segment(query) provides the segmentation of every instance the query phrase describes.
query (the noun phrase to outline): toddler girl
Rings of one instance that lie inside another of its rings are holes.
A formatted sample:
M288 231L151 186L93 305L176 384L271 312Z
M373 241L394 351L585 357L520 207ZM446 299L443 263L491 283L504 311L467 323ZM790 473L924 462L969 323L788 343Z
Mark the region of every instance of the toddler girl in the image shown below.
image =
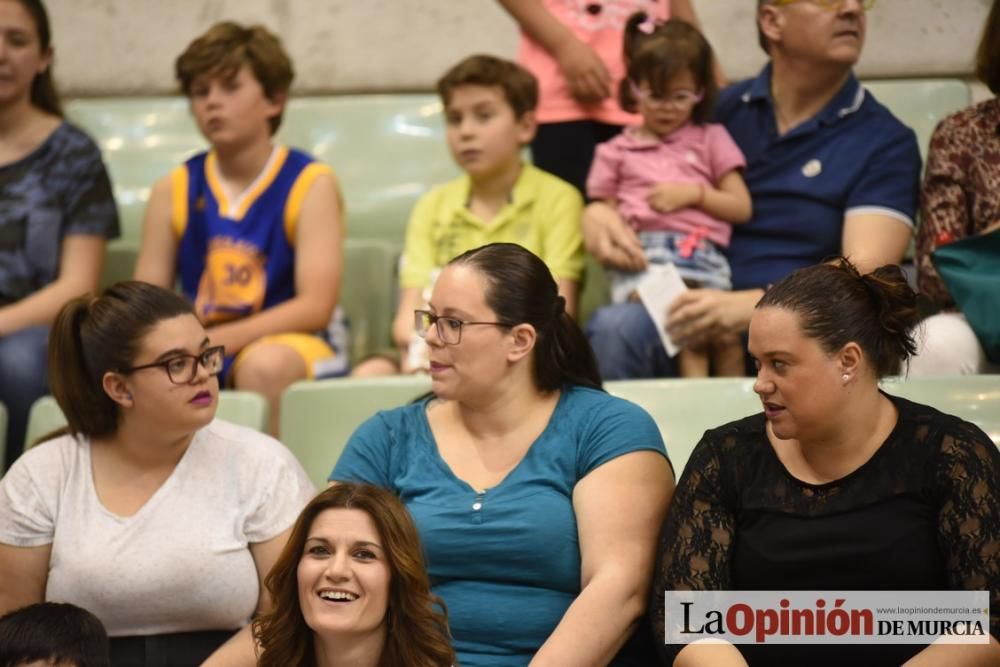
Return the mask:
M638 234L650 264L673 263L688 286L731 289L730 268L720 248L728 247L732 225L748 221L751 215L751 199L741 174L746 160L723 126L708 122L716 93L711 46L696 28L679 19L657 24L640 12L629 18L625 28L624 47L627 75L620 85L619 96L623 109L641 114L642 124L626 128L619 136L599 146L586 184L589 198L607 201ZM681 374L686 377L708 376L711 363L716 375L744 375L741 341L735 334L714 339L704 346L684 348L680 357ZM645 274L610 271L612 299L616 304L634 297L635 289Z

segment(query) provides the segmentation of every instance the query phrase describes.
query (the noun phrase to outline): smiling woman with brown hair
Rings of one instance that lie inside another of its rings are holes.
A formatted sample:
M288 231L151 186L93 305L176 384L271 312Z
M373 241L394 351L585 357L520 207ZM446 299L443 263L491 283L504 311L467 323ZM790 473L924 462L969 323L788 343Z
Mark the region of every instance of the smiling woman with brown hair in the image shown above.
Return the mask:
M373 486L344 483L326 489L310 502L297 520L285 548L265 581L274 603L272 611L255 621L255 634L262 650L258 667L448 667L456 662L447 627L447 614L440 600L432 594L415 526L403 504L393 494Z
M879 379L896 372L914 349L915 297L898 266L885 266L863 276L845 260L798 270L771 288L757 304L749 328L749 350L759 368L753 390L760 396L764 412L708 431L690 457L665 524L652 605L664 664L898 665L913 657L916 664L995 664L1000 657L1000 563L1000 455L988 436L972 423L882 392ZM918 645L890 644L754 646L664 645L665 590L933 591L986 589L990 592L990 645Z

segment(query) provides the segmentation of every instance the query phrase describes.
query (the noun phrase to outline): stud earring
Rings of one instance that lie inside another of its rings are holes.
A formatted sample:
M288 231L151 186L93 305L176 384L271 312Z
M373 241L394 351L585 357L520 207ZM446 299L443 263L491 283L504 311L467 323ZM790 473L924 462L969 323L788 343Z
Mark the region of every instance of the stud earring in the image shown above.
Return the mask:
M844 373L842 376L843 381L846 383L850 379L850 375L848 373Z

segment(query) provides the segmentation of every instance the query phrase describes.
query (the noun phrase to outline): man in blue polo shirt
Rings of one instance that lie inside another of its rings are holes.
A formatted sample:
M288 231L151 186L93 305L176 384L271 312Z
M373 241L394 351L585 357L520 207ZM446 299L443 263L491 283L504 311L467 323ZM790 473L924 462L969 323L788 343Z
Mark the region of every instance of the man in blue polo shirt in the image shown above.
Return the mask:
M865 36L866 14L875 0L758 0L758 30L761 44L771 60L757 77L723 89L716 107L717 120L725 125L747 158L744 176L753 199L753 216L748 224L736 226L727 254L732 269L733 292L694 288L677 299L669 310L670 334L680 344L723 332L745 332L755 305L766 286L801 268L840 254L848 256L864 271L901 260L911 237L919 190L920 157L915 133L897 120L860 85L852 70L860 55ZM600 308L587 328L604 379L676 375L673 361L666 356L652 322L639 303L627 303ZM603 265L629 270L642 270L646 262L636 235L613 211L599 202L588 206L583 223L586 247Z

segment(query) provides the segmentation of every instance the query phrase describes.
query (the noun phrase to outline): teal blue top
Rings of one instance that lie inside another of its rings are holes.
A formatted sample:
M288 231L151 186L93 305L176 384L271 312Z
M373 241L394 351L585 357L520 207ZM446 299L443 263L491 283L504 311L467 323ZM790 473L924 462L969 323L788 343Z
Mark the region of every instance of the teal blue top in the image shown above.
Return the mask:
M445 600L459 663L464 667L524 666L547 639L581 589L580 550L572 497L576 483L601 464L630 452L647 450L667 454L654 420L639 406L596 390L579 387L565 388L545 429L505 480L481 494L456 477L439 453L426 416L427 400L374 415L354 433L329 479L370 482L397 492L414 517L426 555L433 591Z

